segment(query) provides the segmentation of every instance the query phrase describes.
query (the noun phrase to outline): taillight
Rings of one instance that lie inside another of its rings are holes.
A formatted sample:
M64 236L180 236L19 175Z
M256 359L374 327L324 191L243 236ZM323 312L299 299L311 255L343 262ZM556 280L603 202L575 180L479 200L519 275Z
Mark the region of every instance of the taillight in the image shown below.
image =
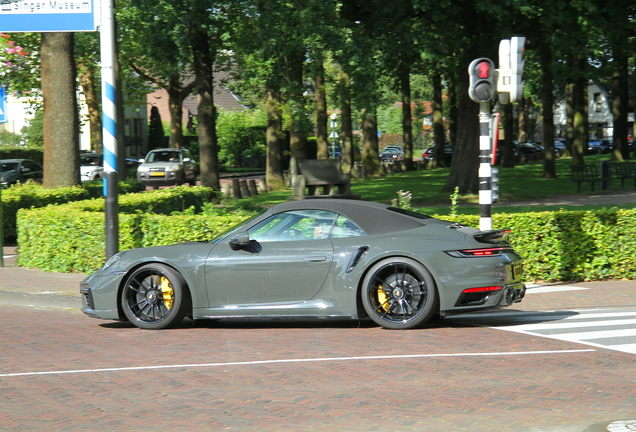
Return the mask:
M488 292L494 291L498 291L502 289L502 286L489 286L487 287L483 287L469 288L462 291L463 294L469 293Z
M496 247L492 248L487 248L473 249L450 251L446 251L446 253L454 257L462 258L471 257L484 257L501 256L502 252L510 250L510 247Z

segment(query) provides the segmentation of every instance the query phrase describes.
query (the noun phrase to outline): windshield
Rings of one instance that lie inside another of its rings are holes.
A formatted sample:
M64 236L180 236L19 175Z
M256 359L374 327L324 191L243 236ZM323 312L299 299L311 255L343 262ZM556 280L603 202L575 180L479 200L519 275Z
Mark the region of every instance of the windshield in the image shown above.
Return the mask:
M83 166L101 166L102 164L102 156L100 155L80 155L80 165Z
M149 163L160 162L180 162L180 153L177 151L158 151L149 153L147 158L145 162Z
M0 170L1 172L12 171L16 171L18 168L18 163L16 162L3 162L2 161Z

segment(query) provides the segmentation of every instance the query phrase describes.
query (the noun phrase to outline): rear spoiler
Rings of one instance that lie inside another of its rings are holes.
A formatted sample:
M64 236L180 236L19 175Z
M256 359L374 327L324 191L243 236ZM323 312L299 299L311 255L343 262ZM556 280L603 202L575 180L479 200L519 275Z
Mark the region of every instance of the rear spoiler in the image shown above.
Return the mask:
M501 230L496 230L480 231L474 234L473 233L473 238L479 242L486 243L492 243L503 240L512 232L510 229L499 229Z

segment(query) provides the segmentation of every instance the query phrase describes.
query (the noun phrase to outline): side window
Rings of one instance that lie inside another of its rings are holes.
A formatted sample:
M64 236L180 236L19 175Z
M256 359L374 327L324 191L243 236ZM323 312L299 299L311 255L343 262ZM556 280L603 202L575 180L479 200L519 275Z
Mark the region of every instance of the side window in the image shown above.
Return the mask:
M249 230L250 238L260 242L285 241L293 241L328 238L338 215L332 212L317 210L300 210L281 213L272 216L255 226Z
M183 159L188 158L192 159L192 157L189 151L184 149L183 151L182 149L182 155Z
M349 219L341 215L340 215L337 220L332 230L331 234L331 238L337 239L338 238L344 238L351 237L364 236L367 234L365 232Z

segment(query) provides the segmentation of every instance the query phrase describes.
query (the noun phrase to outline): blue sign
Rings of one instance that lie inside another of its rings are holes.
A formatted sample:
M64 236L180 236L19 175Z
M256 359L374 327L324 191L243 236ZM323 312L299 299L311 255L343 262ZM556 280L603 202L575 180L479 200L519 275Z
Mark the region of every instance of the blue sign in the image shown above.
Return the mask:
M5 89L4 87L0 87L0 123L4 123L8 122L7 114L6 110Z
M95 9L93 0L0 0L0 32L6 33L17 32L62 32L95 31L97 27Z

